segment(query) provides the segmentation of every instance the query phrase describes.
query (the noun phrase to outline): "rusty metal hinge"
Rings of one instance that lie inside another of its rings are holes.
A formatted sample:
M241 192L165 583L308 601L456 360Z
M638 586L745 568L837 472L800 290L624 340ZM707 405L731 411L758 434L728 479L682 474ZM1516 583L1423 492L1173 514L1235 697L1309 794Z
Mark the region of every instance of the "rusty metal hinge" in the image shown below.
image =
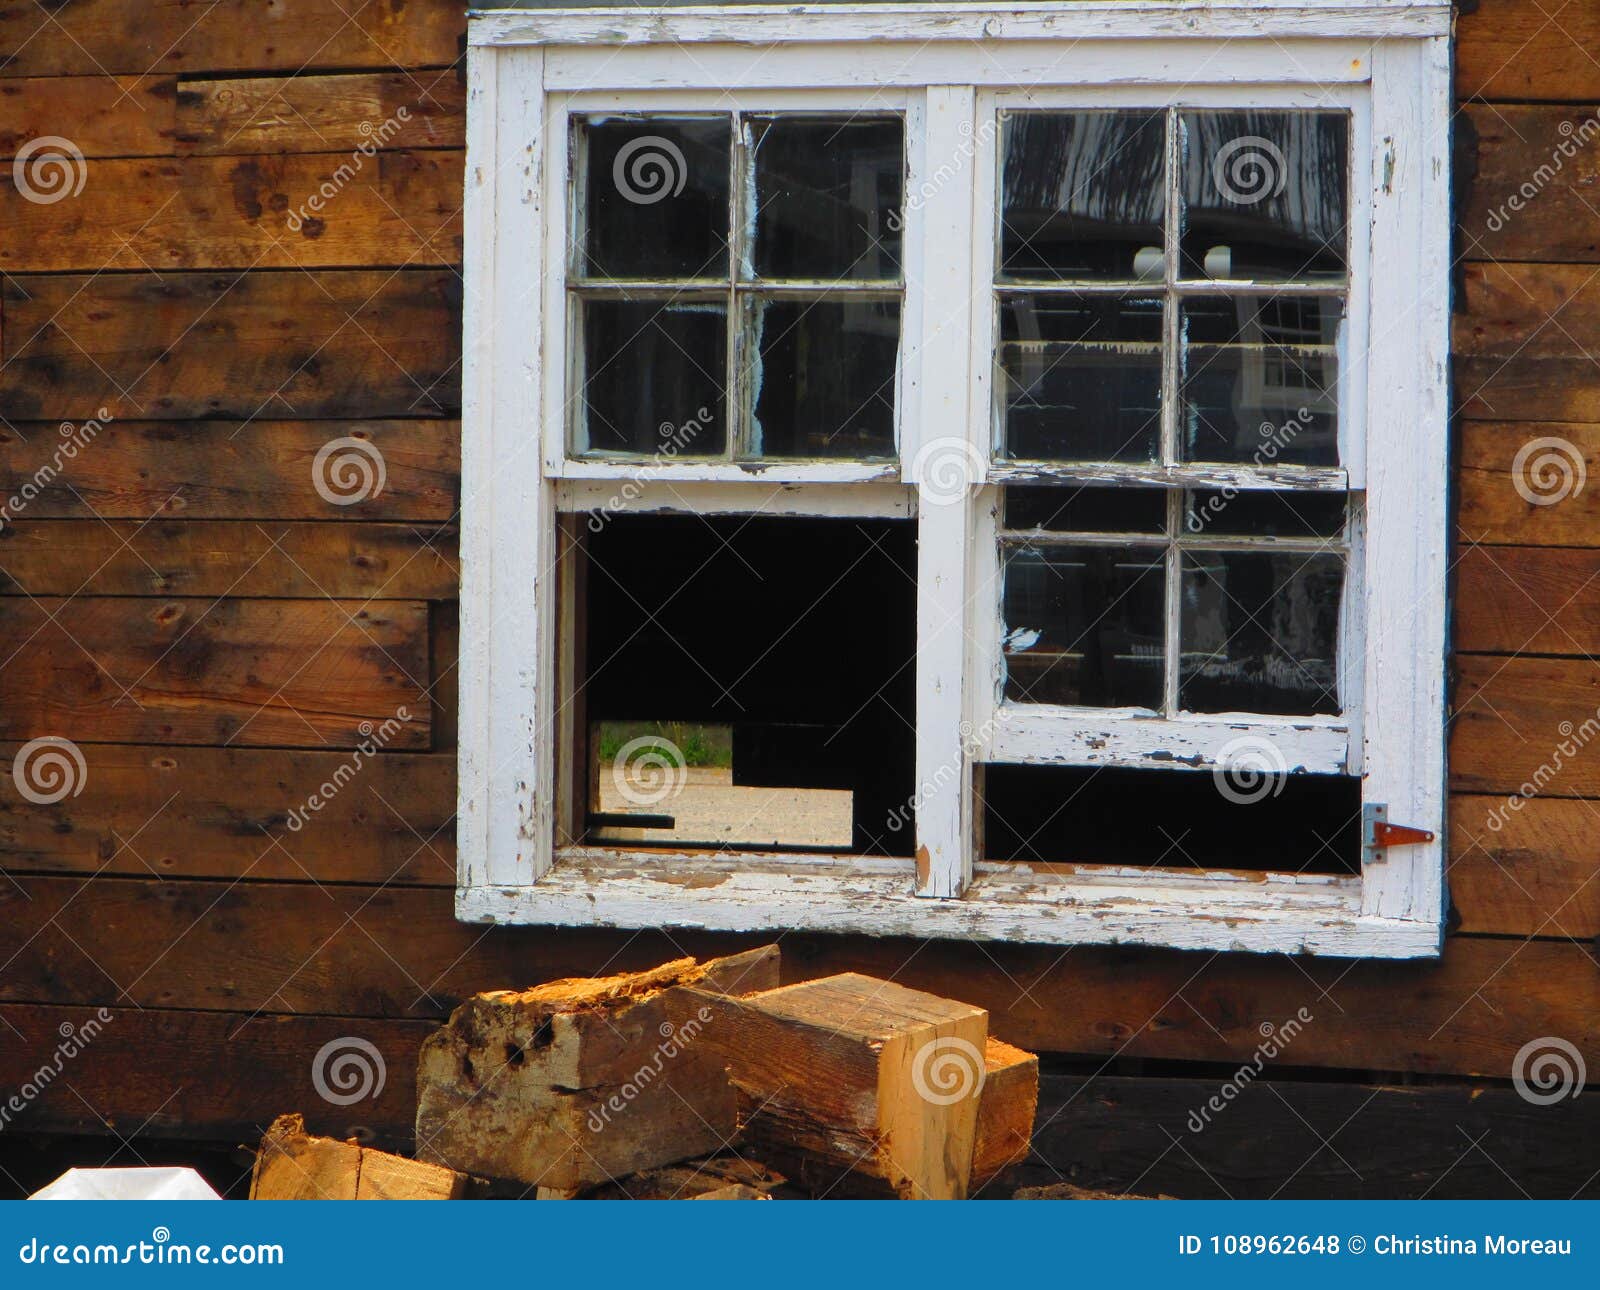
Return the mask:
M1364 803L1362 810L1362 861L1364 865L1385 860L1384 851L1389 847L1415 845L1431 842L1435 836L1434 832L1414 827L1390 824L1387 818L1387 805L1383 803Z

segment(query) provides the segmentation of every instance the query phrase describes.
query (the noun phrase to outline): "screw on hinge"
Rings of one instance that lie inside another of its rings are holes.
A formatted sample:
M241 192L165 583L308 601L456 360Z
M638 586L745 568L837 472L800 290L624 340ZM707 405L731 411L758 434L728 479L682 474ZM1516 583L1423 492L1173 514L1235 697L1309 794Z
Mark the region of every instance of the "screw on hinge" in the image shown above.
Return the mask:
M1431 842L1435 836L1434 832L1415 827L1389 824L1387 817L1387 805L1383 803L1365 803L1362 812L1363 831L1362 842L1362 860L1364 865L1379 862L1386 858L1384 852L1390 847L1416 845Z

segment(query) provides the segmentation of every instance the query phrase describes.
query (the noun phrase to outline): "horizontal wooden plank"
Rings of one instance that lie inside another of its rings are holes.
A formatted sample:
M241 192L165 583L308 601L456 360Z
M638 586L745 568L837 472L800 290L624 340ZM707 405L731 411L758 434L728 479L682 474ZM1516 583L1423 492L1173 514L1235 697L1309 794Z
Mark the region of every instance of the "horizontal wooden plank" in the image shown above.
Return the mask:
M1492 544L1589 547L1600 546L1600 424L1560 422L1499 423L1470 421L1462 423L1456 476L1459 484L1459 532L1463 541Z
M305 75L184 81L177 95L177 146L181 153L233 155L461 147L464 141L465 85L459 68L339 75Z
M188 417L367 417L431 415L459 408L460 281L454 273L435 270L403 271L262 272L239 274L112 274L9 278L0 285L6 327L0 335L0 416L10 421L109 416L133 419Z
M998 1037L1032 1050L1236 1062L1251 1058L1267 1021L1278 1027L1305 1007L1314 1018L1295 1039L1293 1064L1508 1076L1515 1053L1532 1037L1562 1035L1600 1069L1600 967L1582 945L1455 937L1440 962L1293 960L1280 956L991 945L977 955L970 944L791 936L784 941L787 980L858 969L986 1007ZM22 877L0 888L0 998L25 1001L136 1002L144 1006L437 1017L468 993L573 975L640 969L678 954L720 952L751 941L705 934L477 927L455 923L448 890Z
M1592 55L1600 43L1600 10L1582 0L1489 0L1462 11L1458 20L1456 53L1457 91L1462 98L1501 100L1589 101L1600 99L1600 70Z
M85 520L23 520L0 529L0 595L22 593L32 596L199 596L382 599L454 599L460 585L453 528L385 524L159 520L150 522Z
M341 153L284 156L97 159L83 163L83 191L49 204L35 200L31 187L0 173L0 269L15 273L94 271L304 268L449 265L461 261L462 153L454 152Z
M107 1009L4 1005L0 1009L0 1087L12 1092L33 1081L40 1067L62 1058L61 1075L37 1086L40 1094L7 1124L7 1133L114 1133L145 1139L195 1138L252 1145L277 1113L303 1112L310 1130L341 1138L352 1136L400 1150L408 1147L413 1137L416 1057L432 1023L272 1015L255 1016L122 1007ZM330 1064L343 1056L350 1061L349 1084L329 1082ZM342 1097L366 1087L371 1093L343 1107L330 1102L318 1091L320 1087Z
M0 792L0 848L11 871L268 881L453 886L455 881L455 764L453 754L384 753L356 761L350 753L268 749L160 747L84 743L79 792L54 803L32 804L13 791ZM0 765L9 773L22 746L0 743Z
M1600 421L1600 365L1595 364L1585 341L1600 328L1600 275L1587 265L1470 263L1462 266L1459 308L1452 327L1457 399L1463 417L1480 420Z
M0 4L0 50L7 50L0 76L182 73L196 75L214 72L443 66L456 60L465 28L465 6L457 0L397 0L353 5L341 0L249 0L220 6L208 0L167 0L159 5L118 0L85 0L42 6L34 0L7 0Z
M1518 935L1567 936L1577 940L1600 937L1600 804L1590 801L1535 797L1531 799L1456 794L1450 799L1450 857L1448 877L1451 898L1464 931Z
M1464 254L1474 259L1593 262L1600 259L1600 210L1595 189L1600 179L1600 110L1593 105L1571 106L1465 104L1459 126L1476 142L1476 156L1467 200L1457 219Z
M113 421L91 425L17 422L0 424L0 508L9 525L26 520L67 518L124 519L331 519L446 521L453 519L459 496L460 425L454 420L256 421ZM361 453L371 462L371 487L357 469ZM340 486L338 464L345 456L354 474ZM71 458L63 454L63 441L73 441Z
M171 76L108 76L96 74L79 77L40 77L0 80L0 158L9 159L34 139L67 137L83 157L167 155L177 142L176 78ZM41 177L46 192L56 191L47 174ZM41 158L49 153L38 147L30 155Z
M0 739L28 740L49 735L83 741L354 747L369 733L360 728L397 720L389 748L428 748L430 739L427 608L424 602L270 601L186 599L29 599L0 597Z
M1458 650L1507 654L1588 655L1600 651L1600 550L1475 545L1459 549L1456 570L1457 581L1456 642Z
M1457 659L1457 680L1450 750L1451 783L1460 792L1510 793L1530 784L1542 795L1558 797L1600 797L1600 744L1590 747L1600 727L1600 672L1591 661L1463 654Z
M1526 1102L1512 1088L1462 1084L1401 1088L1258 1077L1221 1092L1231 1070L1211 1079L1072 1075L1051 1071L1048 1062L1042 1076L1032 1158L1013 1175L1016 1184L1044 1185L1065 1180L1098 1190L1171 1195L1186 1199L1562 1199L1600 1197L1592 1144L1600 1130L1600 1099L1578 1097L1543 1106ZM1278 1062L1294 1064L1293 1044Z

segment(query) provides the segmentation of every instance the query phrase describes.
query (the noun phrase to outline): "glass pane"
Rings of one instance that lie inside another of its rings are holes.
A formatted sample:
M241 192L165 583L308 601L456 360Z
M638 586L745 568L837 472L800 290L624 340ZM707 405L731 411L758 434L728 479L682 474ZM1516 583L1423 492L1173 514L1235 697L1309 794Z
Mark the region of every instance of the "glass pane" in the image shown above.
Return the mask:
M1344 565L1341 554L1311 555L1301 552L1188 552L1183 556L1179 706L1186 711L1305 715L1338 713L1336 650Z
M728 277L729 181L731 137L730 118L654 118L580 122L576 125L574 156L586 158L586 234L580 263L586 276L598 278L671 279Z
M905 172L903 126L898 118L857 117L849 119L790 117L754 121L745 128L754 165L755 223L754 271L759 277L816 280L898 279L900 273L901 223Z
M1136 463L1158 461L1160 439L1163 305L1159 299L1121 299L1050 294L1010 295L1001 298L1001 358L1005 388L1004 455L1016 459Z
M1311 537L1338 538L1344 530L1348 496L1342 493L1194 490L1188 494L1185 532L1190 535L1207 533L1220 536Z
M900 305L893 301L759 299L753 302L755 355L750 367L755 415L750 451L763 456L868 458L894 456L895 387Z
M1012 701L1093 706L1128 706L1158 709L1162 704L1164 668L1164 558L1160 547L1014 546L1006 553L1003 599L1004 645L1006 668L1005 697Z
M1005 489L1005 528L1013 530L1034 529L1061 532L1141 533L1159 536L1165 534L1167 523L1167 490L1151 488L1078 487L1070 486L1010 486Z
M1183 420L1181 450L1186 460L1258 465L1291 464L1314 466L1337 466L1337 341L1343 315L1342 301L1335 297L1238 297L1185 300L1181 311Z
M1185 276L1275 281L1343 276L1346 265L1348 162L1348 116L1342 112L1247 111L1185 113L1181 114L1181 189L1186 205L1181 237L1182 271Z
M1005 117L1001 276L1008 279L1163 281L1163 217L1165 206L1164 113L1087 111L1060 113L1021 112Z
M588 439L577 450L689 456L719 455L726 441L724 378L726 366L726 306L720 301L587 301L582 304L584 354L583 423Z

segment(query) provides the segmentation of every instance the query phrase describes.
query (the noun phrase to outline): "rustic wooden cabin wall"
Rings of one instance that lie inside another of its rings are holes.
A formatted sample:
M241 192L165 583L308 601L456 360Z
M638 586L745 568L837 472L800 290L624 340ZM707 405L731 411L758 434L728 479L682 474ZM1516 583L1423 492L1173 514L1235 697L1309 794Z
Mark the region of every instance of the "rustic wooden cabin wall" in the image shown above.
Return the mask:
M454 0L237 0L231 3L0 2L0 672L0 1092L22 1087L72 1032L91 1036L5 1129L213 1142L251 1139L280 1111L303 1110L312 1130L408 1141L417 1046L457 999L477 989L643 967L670 955L729 949L736 937L471 927L454 921L454 794L464 8ZM1003 1039L1065 1057L1047 1084L1039 1170L1093 1184L1206 1195L1293 1194L1594 1194L1595 1098L1532 1104L1510 1082L1541 1042L1600 1072L1600 746L1600 486L1583 481L1600 447L1600 7L1577 0L1481 0L1459 25L1458 545L1450 886L1456 913L1442 962L1394 963L786 936L791 975L859 969L984 1005ZM1189 1115L1301 1010L1310 1015L1272 1066L1296 1078L1251 1084L1237 1107L1194 1130Z

